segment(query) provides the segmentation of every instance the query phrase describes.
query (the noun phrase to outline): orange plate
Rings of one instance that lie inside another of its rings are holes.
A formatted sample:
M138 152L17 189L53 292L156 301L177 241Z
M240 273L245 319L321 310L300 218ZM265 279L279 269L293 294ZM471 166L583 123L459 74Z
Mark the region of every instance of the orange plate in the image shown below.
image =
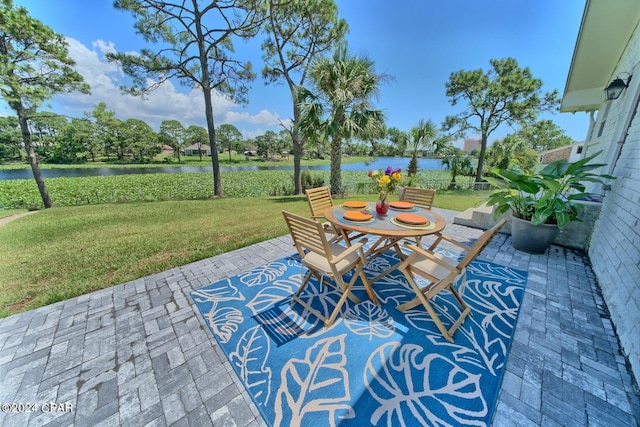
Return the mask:
M397 201L390 203L390 207L398 209L410 209L414 208L414 204L409 202Z
M358 209L367 207L366 206L366 202L362 201L348 201L343 203L343 206L347 208L353 208Z
M371 219L372 215L368 213L364 213L359 211L351 211L349 212L345 212L343 216L345 220L354 221L367 221Z
M425 217L420 215L410 214L399 214L396 218L398 221L406 224L415 225L425 225L429 224L429 220Z

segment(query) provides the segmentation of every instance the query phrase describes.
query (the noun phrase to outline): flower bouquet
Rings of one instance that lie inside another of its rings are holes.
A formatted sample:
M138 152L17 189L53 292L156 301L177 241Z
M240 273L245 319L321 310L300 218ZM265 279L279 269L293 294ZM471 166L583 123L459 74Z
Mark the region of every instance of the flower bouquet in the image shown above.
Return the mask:
M389 166L384 171L381 169L368 172L368 176L372 179L375 188L378 194L378 200L376 204L376 212L379 214L386 214L389 207L388 197L389 193L393 192L398 184L402 177L400 168L394 170Z

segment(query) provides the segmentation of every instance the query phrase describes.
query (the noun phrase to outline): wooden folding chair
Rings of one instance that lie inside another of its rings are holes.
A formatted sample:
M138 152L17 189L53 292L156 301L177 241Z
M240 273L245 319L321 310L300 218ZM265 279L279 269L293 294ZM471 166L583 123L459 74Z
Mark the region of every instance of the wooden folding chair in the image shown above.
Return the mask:
M432 209L433 202L436 194L436 190L416 187L404 187L402 192L399 198L402 201L410 202L430 210Z
M334 206L329 187L326 186L322 187L318 187L305 190L311 213L311 217L316 220L321 221L324 217L323 213L325 209ZM330 240L337 241L342 237L340 229L328 222L322 222L325 232L333 234Z
M417 187L404 187L400 195L399 200L413 203L429 210L431 210L436 193L436 190ZM421 237L416 237L415 240L417 245L420 246L421 244Z
M506 223L506 219L503 219L490 229L484 232L478 240L471 247L444 235L440 235L429 250L410 244L404 244L412 251L409 255L398 267L407 279L410 285L416 294L416 298L399 306L398 309L403 311L408 310L422 304L426 309L442 334L448 341L453 342L453 334L471 312L471 308L465 303L455 286L459 279L463 278L462 288L466 283L466 270L469 265L480 253ZM448 329L443 324L429 300L444 290L450 291L461 307L461 313L452 326ZM440 253L431 252L443 240L451 243L463 249L467 252L459 262ZM415 280L415 276L419 276L426 280L427 284L421 287Z
M347 297L357 304L361 301L350 291L359 276L370 299L377 304L378 300L369 283L363 270L366 262L362 248L366 241L364 238L348 247L328 241L322 224L314 220L283 211L283 215L303 263L309 270L305 276L300 288L293 297L293 301L300 304L316 316L324 321L325 327L329 327L334 321ZM313 275L323 284L323 277L326 276L332 279L336 288L343 293L328 318L299 297ZM355 270L350 281L345 283L343 276L351 270Z

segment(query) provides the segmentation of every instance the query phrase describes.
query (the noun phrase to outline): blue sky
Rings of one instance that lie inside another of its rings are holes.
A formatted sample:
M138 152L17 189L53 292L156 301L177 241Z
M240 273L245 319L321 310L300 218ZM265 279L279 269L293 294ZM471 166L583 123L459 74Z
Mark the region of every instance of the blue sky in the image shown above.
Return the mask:
M562 96L584 7L585 0L457 0L439 1L337 0L340 16L348 22L350 29L347 38L351 52L368 55L375 63L377 72L393 76L392 80L382 86L377 104L387 115L387 125L407 131L424 117L440 124L447 115L457 113L459 107L452 107L445 93L445 84L452 72L459 70L489 69L489 59L514 57L520 65L529 67L535 77L543 80L543 91L558 90ZM108 50L137 51L145 44L134 32L132 16L114 9L110 0L14 0L14 4L25 6L32 15L68 39L71 55L76 61L78 70L92 86L92 95L73 94L56 96L50 104L52 110L71 116L81 116L101 101L121 119L140 118L157 129L163 119L176 119L186 126L194 124L205 126L202 94L176 83L165 85L147 100L121 95L117 88L125 77L116 65L107 63L104 55ZM259 75L262 66L259 37L256 41L235 43L238 55L251 61L259 76L252 84L248 106L236 105L222 97L216 97L214 107L216 124L231 123L250 138L270 129L280 131L279 123L291 117L291 103L286 86L266 86ZM544 115L553 121L578 142L585 139L589 122L587 113ZM504 126L491 135L490 141L500 138L514 130ZM0 114L10 114L6 105L0 103Z

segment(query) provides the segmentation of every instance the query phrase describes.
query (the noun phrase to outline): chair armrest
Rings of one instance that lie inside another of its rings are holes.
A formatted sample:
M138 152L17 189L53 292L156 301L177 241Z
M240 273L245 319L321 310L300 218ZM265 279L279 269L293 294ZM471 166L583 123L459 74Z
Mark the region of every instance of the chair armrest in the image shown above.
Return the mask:
M440 234L436 240L429 248L430 252L431 251L437 247L442 240L444 240L461 248L467 250L467 251L472 249L471 247L452 238L444 234Z
M346 250L342 252L339 256L333 257L332 262L338 262L347 256L363 247L365 243L369 240L365 238L358 241L358 242L354 243L350 246L348 246Z
M411 250L413 252L421 255L433 262L446 269L452 272L460 273L460 269L457 268L435 256L433 253L418 246L405 241L404 246Z

